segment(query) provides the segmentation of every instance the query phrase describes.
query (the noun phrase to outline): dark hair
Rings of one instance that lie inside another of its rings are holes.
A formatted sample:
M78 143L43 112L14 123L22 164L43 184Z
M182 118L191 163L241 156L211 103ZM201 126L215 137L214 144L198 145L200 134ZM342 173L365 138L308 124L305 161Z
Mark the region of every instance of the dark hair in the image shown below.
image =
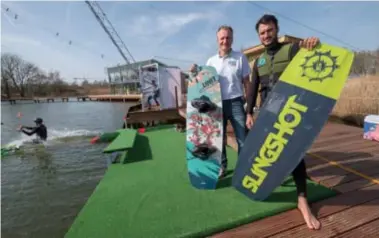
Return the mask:
M255 27L257 32L258 32L259 26L261 24L263 24L274 23L274 24L277 30L278 28L278 22L277 18L274 15L266 14L262 16L257 22Z

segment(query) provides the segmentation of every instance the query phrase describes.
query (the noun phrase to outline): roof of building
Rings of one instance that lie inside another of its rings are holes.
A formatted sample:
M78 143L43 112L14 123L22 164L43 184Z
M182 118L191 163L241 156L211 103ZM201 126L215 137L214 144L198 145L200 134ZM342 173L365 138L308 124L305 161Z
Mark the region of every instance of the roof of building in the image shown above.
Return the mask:
M260 44L242 50L242 52L246 55L253 55L262 53L264 49L264 46L261 44ZM297 42L302 40L304 39L288 35L283 35L278 38L278 41L282 43L285 42Z
M153 59L147 59L149 60L138 61L134 63L128 64L122 64L107 68L108 72L117 71L121 70L119 69L122 68L137 68L141 66L152 64L156 63L161 66L165 66L167 67L168 65L163 63L160 61Z

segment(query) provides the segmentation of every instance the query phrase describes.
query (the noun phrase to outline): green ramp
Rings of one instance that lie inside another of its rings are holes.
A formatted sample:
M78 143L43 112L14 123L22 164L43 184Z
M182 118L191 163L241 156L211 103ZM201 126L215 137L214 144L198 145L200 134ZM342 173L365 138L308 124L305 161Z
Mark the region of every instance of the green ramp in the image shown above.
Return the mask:
M135 145L130 151L130 163L119 165L111 165L103 179L78 215L72 226L66 234L67 238L80 238L84 237L99 238L107 237L118 238L131 237L135 238L160 237L168 238L173 237L202 237L285 211L296 207L296 189L291 179L284 185L276 189L266 202L254 202L237 192L231 185L232 176L230 175L221 181L218 190L197 190L190 185L185 156L185 134L176 132L171 128L167 129L147 131L144 135L138 135ZM308 194L310 203L336 195L335 191L308 181ZM238 154L233 150L228 148L229 166L234 167Z
M137 132L136 130L129 129L125 129L123 130L118 130L117 132L119 133L117 137L103 150L103 153L111 153L119 151L123 151L132 148L134 143Z
M117 131L115 132L107 132L103 133L100 135L99 136L98 142L104 143L105 142L112 142L119 134L119 132Z

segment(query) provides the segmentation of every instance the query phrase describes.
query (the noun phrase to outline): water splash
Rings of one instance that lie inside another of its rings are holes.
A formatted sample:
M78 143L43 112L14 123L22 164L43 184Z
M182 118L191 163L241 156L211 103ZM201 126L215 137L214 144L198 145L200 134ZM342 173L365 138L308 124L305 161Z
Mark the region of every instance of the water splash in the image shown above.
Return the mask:
M91 131L82 129L74 130L66 128L62 130L58 130L52 129L48 130L48 138L46 142L43 144L48 145L49 145L67 141L69 141L77 139L82 139L86 137L90 137L98 135L102 133L101 131ZM19 147L21 146L33 142L31 141L37 137L35 136L28 136L24 134L20 133L19 137L16 139L7 144L6 147Z

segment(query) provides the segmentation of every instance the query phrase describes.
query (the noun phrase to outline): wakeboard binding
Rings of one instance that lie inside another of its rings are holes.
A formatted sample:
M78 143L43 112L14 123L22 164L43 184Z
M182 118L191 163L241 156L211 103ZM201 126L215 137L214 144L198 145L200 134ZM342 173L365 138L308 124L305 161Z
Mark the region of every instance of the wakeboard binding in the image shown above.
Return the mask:
M193 151L192 152L193 156L194 156L202 160L207 160L213 153L217 151L217 148L213 146L209 146L208 144L204 143L197 145Z
M213 111L217 108L217 105L212 102L209 98L209 97L202 95L201 97L193 99L191 102L191 105L195 108L201 113L205 113Z

